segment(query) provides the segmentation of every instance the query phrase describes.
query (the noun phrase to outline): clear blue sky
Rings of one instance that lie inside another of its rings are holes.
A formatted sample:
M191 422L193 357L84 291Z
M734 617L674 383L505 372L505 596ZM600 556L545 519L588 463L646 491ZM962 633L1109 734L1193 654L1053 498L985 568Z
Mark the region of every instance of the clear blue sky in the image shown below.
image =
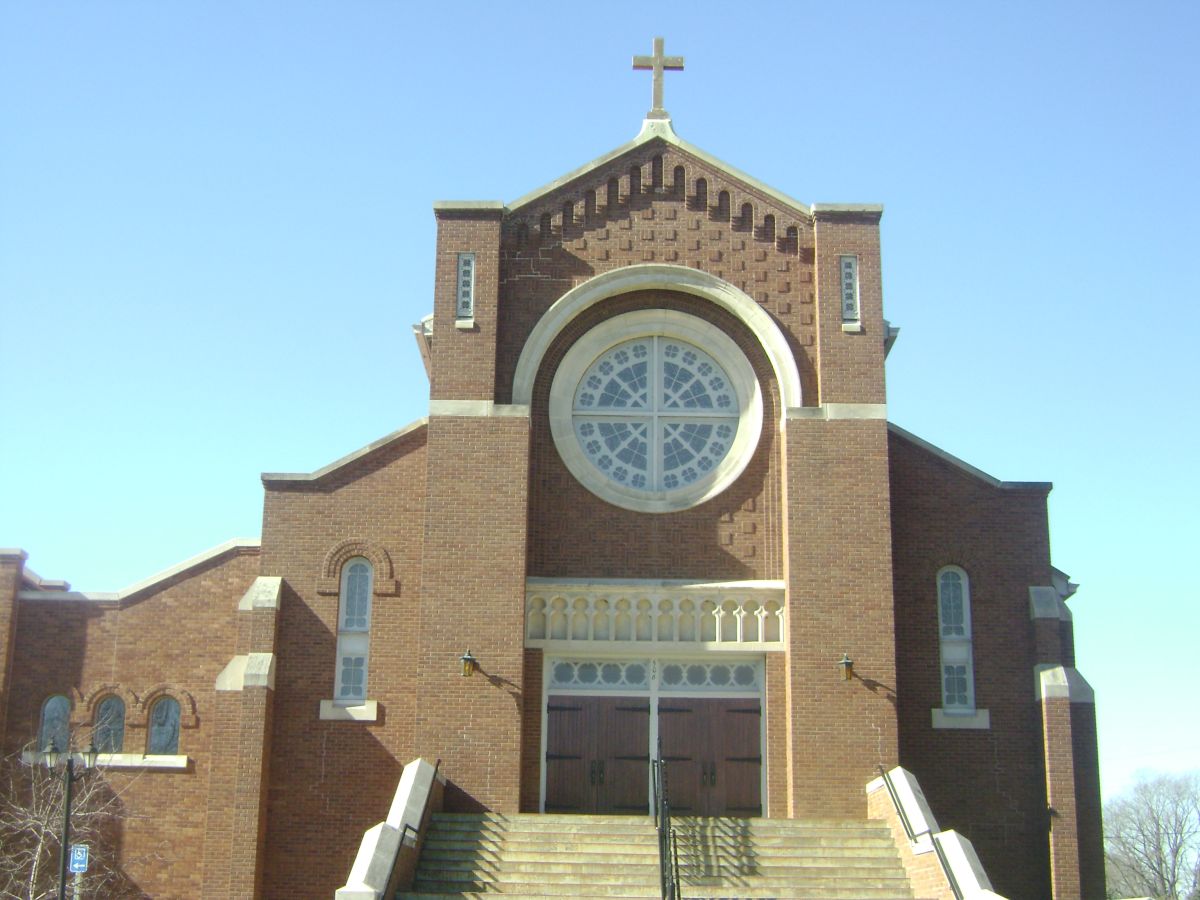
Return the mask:
M0 9L0 545L26 548L33 570L86 590L115 590L229 538L260 533L261 471L311 471L426 413L427 385L409 327L431 308L435 199L513 199L633 137L649 104L649 77L629 67L659 33L688 70L667 75L666 104L682 137L804 202L883 202L885 313L903 332L888 362L890 419L1001 479L1055 481L1051 504L1054 563L1084 585L1073 601L1081 671L1098 690L1104 793L1123 790L1136 768L1200 769L1193 661L1200 647L1200 591L1196 590L1198 277L1200 4L1178 3L712 3L517 4L354 2L4 2Z

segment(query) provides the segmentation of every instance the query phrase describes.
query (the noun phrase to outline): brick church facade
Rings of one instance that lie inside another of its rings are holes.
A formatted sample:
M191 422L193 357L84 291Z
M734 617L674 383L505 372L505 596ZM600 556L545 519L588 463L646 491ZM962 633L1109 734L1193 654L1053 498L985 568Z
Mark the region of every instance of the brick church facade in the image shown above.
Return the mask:
M414 330L430 383L429 415L312 474L266 474L261 540L231 542L118 594L83 594L32 573L19 550L0 552L0 738L8 755L54 732L104 730L106 777L127 788L120 852L127 877L150 895L169 897L329 897L344 880L364 829L383 818L403 764L416 757L440 761L448 810L647 812L646 762L661 748L675 768L676 803L696 815L865 817L865 784L897 764L915 773L938 820L971 839L999 894L1019 898L1103 896L1095 716L1090 689L1075 670L1068 581L1050 562L1045 483L998 481L886 421L884 361L897 332L883 316L878 205L801 204L684 142L657 103L635 140L515 202L439 202L434 313ZM478 671L462 677L468 651Z

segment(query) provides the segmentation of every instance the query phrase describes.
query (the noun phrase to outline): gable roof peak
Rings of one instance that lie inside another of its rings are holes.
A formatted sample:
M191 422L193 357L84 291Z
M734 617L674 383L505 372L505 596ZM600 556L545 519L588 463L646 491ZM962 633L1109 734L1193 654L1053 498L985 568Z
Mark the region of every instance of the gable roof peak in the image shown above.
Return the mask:
M802 215L812 217L813 207L788 196L679 137L674 128L671 118L663 112L663 117L649 116L643 120L639 133L630 141L507 204L507 212L511 213L538 201L555 191L585 177L616 159L653 142L661 142L684 152L701 162L738 180L784 206L795 210Z

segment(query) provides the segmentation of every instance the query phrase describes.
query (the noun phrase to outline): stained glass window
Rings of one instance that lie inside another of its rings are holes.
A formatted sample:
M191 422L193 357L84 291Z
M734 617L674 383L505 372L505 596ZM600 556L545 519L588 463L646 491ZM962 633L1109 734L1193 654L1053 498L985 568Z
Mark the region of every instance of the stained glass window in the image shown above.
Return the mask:
M619 344L598 357L585 372L574 395L573 426L580 446L590 463L610 480L642 492L669 490L697 482L715 469L728 454L739 425L740 403L726 371L710 355L690 344L672 337L648 336Z
M122 751L125 721L125 704L118 696L110 696L101 701L97 709L93 730L93 740L97 751L101 753L118 753Z
M177 755L180 721L180 705L174 698L165 697L155 702L150 713L148 748L147 754Z
M47 699L42 708L42 715L38 746L40 750L44 750L52 745L60 751L65 751L69 749L69 725L70 703L65 695L54 695Z
M969 713L974 711L975 703L973 684L973 660L969 585L966 572L957 567L947 567L938 572L937 583L940 648L942 675L943 709L947 712Z
M369 633L373 584L373 571L369 561L361 556L349 560L343 565L340 590L335 685L335 701L345 705L356 705L365 701L370 637Z

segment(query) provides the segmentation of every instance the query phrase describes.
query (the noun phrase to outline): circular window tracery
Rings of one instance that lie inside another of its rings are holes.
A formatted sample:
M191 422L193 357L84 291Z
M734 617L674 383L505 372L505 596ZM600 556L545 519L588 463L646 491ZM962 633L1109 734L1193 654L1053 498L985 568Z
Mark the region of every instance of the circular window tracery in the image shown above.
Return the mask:
M726 487L746 466L761 431L761 396L751 367L735 343L716 327L693 316L669 310L645 310L616 317L587 333L568 351L554 379L551 394L551 427L558 450L571 472L595 494L626 508L652 512L672 511L698 504Z

